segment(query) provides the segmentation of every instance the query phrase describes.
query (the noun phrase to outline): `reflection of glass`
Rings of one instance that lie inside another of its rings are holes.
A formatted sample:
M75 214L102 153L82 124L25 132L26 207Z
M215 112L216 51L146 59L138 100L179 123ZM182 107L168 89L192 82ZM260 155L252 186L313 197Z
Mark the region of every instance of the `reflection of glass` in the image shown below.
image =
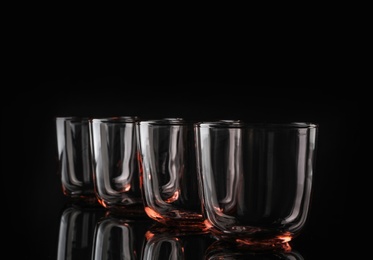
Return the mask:
M145 215L140 189L138 164L137 159L137 142L135 124L137 117L124 117L96 118L90 119L91 152L92 156L95 185L95 190L99 203L109 210L135 215Z
M159 222L168 226L182 227L190 229L204 229L203 220L198 187L198 181L195 166L194 144L193 127L181 118L167 118L158 120L140 121L137 125L139 143L139 157L141 176L142 188L145 206L145 210L149 217Z
M95 203L97 202L94 190L93 176L91 163L90 150L89 125L88 118L72 117L56 117L56 124L57 144L58 152L58 172L60 175L63 194L74 200L81 202Z
M202 259L208 246L215 240L210 234L201 232L202 233L192 232L185 232L185 230L180 230L166 227L156 224L150 228L146 234L146 244L144 248L143 257L144 260L183 259L191 259L195 260Z
M243 246L239 244L233 243L227 241L223 241L218 240L210 245L205 252L203 259L208 260L229 259L268 260L304 260L301 254L295 250L291 250L290 246L283 245L271 249L258 247L253 247Z
M95 226L98 220L104 215L104 211L96 208L82 208L75 206L70 206L63 211L61 218L60 224L58 248L57 259L59 260L90 259L92 248L93 237Z
M123 260L142 259L141 252L144 242L145 234L153 221L147 218L127 219L122 216L118 216L108 213L105 217L100 220L95 228L94 243L92 254L92 260L123 259Z
M306 221L310 204L318 126L310 123L268 124L249 124L244 122L227 120L212 122L195 123L197 162L202 192L204 212L207 219L206 223L217 236L251 246L257 243L270 247L278 243L287 243L300 233Z

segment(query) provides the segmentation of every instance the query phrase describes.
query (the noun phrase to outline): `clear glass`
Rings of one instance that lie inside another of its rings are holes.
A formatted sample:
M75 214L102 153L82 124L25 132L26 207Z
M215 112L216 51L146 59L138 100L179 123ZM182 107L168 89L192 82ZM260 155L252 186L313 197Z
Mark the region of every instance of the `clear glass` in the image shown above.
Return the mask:
M95 203L97 202L94 190L94 185L91 161L90 152L89 123L88 118L74 117L56 117L56 127L58 156L58 172L60 176L62 185L62 190L65 195L73 200L91 203Z
M129 215L145 215L139 180L139 172L137 158L137 142L135 125L137 121L137 117L127 116L121 117L99 118L90 118L90 127L92 162L93 166L95 190L99 203L110 210Z
M297 236L305 225L310 205L315 160L318 125L312 123L250 124L240 121L227 121L201 122L195 124L197 165L203 202L203 211L206 218L206 224L211 232L221 239L225 239L248 245L266 245L270 247L279 243L287 243Z
M149 217L165 225L199 230L204 228L198 185L195 163L193 125L180 118L167 118L164 119L141 121L137 123L139 151L139 159L141 175L142 189L144 199L145 211Z

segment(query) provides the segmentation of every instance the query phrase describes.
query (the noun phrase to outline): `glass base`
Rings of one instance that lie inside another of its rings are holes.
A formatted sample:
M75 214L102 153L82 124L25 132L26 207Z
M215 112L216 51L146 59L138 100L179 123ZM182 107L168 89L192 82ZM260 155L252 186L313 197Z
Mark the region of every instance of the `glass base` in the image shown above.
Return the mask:
M201 222L195 223L177 223L173 225L172 224L174 223L167 223L167 225L163 223L157 222L155 222L149 229L147 235L149 237L156 235L166 235L166 234L174 236L196 235L202 235L209 234L209 232L206 228Z
M70 195L65 194L65 195L68 199L68 204L79 205L77 206L88 207L98 208L102 207L100 203L98 201L95 195L74 195L68 194Z
M227 241L218 240L210 245L205 252L205 259L257 259L264 260L273 259L304 260L303 256L298 252L291 249L289 243L282 243L273 247L263 247L243 246L239 244Z
M209 226L208 230L212 235L216 239L220 241L224 241L229 244L233 245L236 247L250 249L248 250L261 251L276 250L287 252L291 251L291 247L289 243L292 239L294 237L292 233L288 232L276 232L276 233L263 230L251 233L230 233L224 232L215 228L216 227Z
M205 225L204 219L201 214L196 213L192 212L182 211L184 212L178 211L168 212L167 214L161 215L155 211L148 207L145 207L145 212L149 217L157 222L162 224L167 227L177 230L181 232L200 232L205 233L209 231Z
M111 215L116 216L118 217L123 216L130 218L148 218L144 210L144 206L142 204L126 205L126 206L114 204L103 204L104 208L108 210Z

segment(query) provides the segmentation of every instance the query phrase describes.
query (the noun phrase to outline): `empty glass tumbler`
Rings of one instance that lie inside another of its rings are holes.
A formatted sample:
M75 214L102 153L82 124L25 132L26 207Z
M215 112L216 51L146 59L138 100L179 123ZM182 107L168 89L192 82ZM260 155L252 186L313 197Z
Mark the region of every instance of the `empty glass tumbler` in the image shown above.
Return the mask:
M99 203L108 209L129 215L145 215L141 194L139 179L139 174L137 158L137 142L135 124L138 120L137 117L127 116L121 117L99 118L90 118L90 126L91 146L93 169L95 180L95 190Z
M193 125L180 118L164 118L166 119L148 120L142 120L137 123L139 151L139 157L142 187L145 209L148 216L153 219L168 226L198 230L204 228L203 221L197 176L195 164L194 142Z
M58 172L60 175L63 193L71 199L91 203L97 202L94 190L94 186L90 152L89 123L88 118L80 117L56 117L57 151L58 149Z
M309 210L315 162L315 157L318 125L311 123L251 124L240 121L233 121L200 122L195 124L197 163L198 172L201 182L204 214L207 220L206 224L211 232L218 237L249 245L266 245L270 246L287 243L299 234L305 224Z

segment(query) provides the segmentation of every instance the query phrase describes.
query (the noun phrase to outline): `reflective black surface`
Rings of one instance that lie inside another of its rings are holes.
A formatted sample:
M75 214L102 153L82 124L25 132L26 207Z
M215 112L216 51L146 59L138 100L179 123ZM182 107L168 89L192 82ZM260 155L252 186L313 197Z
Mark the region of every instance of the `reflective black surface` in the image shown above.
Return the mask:
M5 233L5 246L15 248L9 252L13 259L60 259L91 259L94 233L93 228L105 213L100 211L96 212L82 210L77 213L66 214L66 209L70 207L70 203L62 193L60 180L57 174L57 154L54 116L78 115L93 116L134 115L145 118L176 117L183 117L195 120L214 119L248 119L254 121L310 121L319 123L320 127L314 187L309 218L305 227L301 234L291 242L293 250L304 259L336 259L340 257L365 255L365 239L359 238L366 224L362 212L368 210L365 191L359 188L361 183L366 181L366 164L359 146L363 143L365 130L357 123L362 121L362 109L359 103L360 94L353 92L335 92L328 94L323 89L273 88L260 86L211 83L165 83L128 84L122 77L99 77L77 78L61 75L55 78L41 77L33 83L46 88L45 91L29 89L15 96L14 102L3 108L2 149L4 155L2 165L3 202L2 216ZM125 253L122 240L124 230L112 233L115 238L108 248L113 259ZM166 242L160 255L166 255L170 253L172 242ZM60 226L66 217L70 230ZM220 249L212 248L210 255L222 253ZM138 245L133 245L138 253L143 241ZM78 256L73 258L67 257L66 252ZM267 259L288 259L273 257ZM188 259L198 260L188 255ZM260 259L250 255L251 259ZM231 254L231 249L225 252ZM351 102L358 102L354 106Z

